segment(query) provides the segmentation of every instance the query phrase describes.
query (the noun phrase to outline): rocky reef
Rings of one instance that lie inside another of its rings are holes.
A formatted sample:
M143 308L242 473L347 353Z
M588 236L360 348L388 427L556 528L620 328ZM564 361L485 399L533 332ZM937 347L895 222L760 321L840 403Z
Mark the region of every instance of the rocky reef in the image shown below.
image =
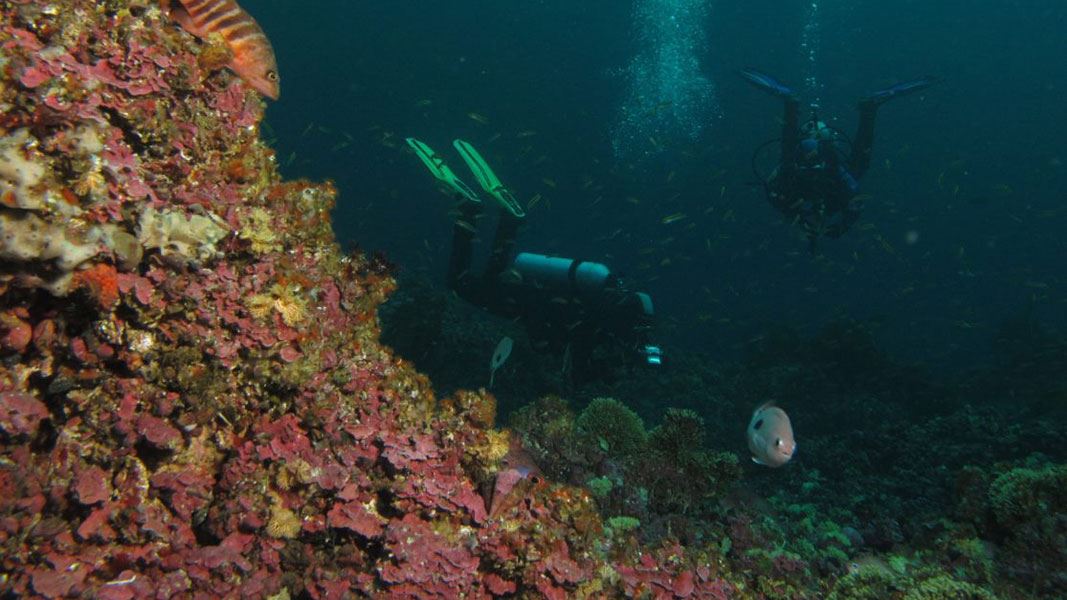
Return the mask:
M769 335L745 365L719 368L693 357L654 377L630 373L572 394L551 362L498 374L495 390L507 400L512 430L497 429L497 399L480 389L488 374L452 364L447 394L435 394L430 380L380 342L379 307L397 288L390 266L380 258L341 252L328 219L337 194L330 184L280 179L272 150L259 139L264 100L225 67L232 57L221 39L198 40L173 24L155 0L15 0L0 4L0 598L186 598L824 598L963 599L1061 597L1067 588L1064 564L1067 474L1049 439L1062 439L1062 387L1041 386L1036 376L1062 372L1062 342L1048 338L1038 347L1007 328L1005 365L951 390L880 355L861 328L842 326L811 340ZM747 469L736 442L751 407L768 396L788 401L805 438L796 463L770 476ZM460 346L477 334L487 348L508 331L464 326L467 338L446 332L455 316L443 306L412 300L393 308L396 340ZM981 391L1040 396L1035 416L982 400ZM520 340L512 363L536 360ZM558 395L544 394L537 382L553 381ZM847 476L832 480L823 473L833 465Z
M482 391L436 398L426 379L380 344L376 308L396 286L385 262L340 252L328 218L336 194L329 184L280 181L271 149L259 141L264 102L225 67L229 56L219 40L198 41L168 20L158 3L135 0L9 1L0 6L0 262L0 596L49 598L306 597L484 598L498 596L727 598L734 589L717 562L674 545L602 544L603 525L592 498L582 489L556 483L508 461L514 447L508 432L494 429L495 400Z

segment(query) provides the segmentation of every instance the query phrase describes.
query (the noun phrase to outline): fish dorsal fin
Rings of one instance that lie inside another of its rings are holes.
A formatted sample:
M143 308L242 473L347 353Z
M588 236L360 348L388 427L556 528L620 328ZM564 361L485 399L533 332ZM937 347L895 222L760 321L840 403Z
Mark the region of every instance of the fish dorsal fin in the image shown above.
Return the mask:
M776 400L768 400L762 404L757 408L755 412L759 412L773 407L777 407L778 405Z
M168 10L170 17L188 32L199 38L203 39L207 37L207 32L197 25L183 3L178 0L171 0L164 4Z

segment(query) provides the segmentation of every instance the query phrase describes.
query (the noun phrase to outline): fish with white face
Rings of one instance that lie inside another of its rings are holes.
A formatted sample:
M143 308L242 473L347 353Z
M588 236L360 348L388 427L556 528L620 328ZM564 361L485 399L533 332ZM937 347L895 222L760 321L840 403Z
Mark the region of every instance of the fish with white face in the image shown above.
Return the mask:
M753 414L747 430L747 439L753 462L762 465L775 468L780 467L790 461L796 450L796 444L790 420L787 414L771 402L767 402L757 408Z

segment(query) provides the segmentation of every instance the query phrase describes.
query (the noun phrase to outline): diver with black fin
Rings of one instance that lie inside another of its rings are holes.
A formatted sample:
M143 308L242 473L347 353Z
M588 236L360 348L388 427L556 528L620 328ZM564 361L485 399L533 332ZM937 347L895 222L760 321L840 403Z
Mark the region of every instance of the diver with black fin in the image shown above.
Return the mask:
M476 193L460 179L428 145L414 138L407 138L407 144L458 204L447 277L448 286L463 299L496 315L522 321L534 346L555 352L564 357L564 369L577 384L607 376L619 364L638 362L648 365L661 365L663 358L660 348L651 342L654 314L652 301L648 294L629 290L621 279L600 263L523 252L515 254L516 238L526 212L473 146L462 140L454 140L453 146L467 164L481 188L499 204L501 208L488 260L482 273L472 271L473 244L484 205Z
M851 140L843 133L820 120L815 105L808 121L800 126L800 100L792 89L770 76L753 69L744 69L739 72L744 79L758 88L784 101L784 119L781 138L764 144L753 155L753 169L764 188L770 203L790 221L801 226L807 235L811 252L815 253L819 237L840 238L858 220L862 206L859 200L859 181L869 169L874 140L875 121L878 109L884 102L924 90L938 81L929 77L906 82L875 92L861 99L858 104L860 115L855 137ZM780 142L780 162L769 176L763 176L756 165L760 152L775 142Z

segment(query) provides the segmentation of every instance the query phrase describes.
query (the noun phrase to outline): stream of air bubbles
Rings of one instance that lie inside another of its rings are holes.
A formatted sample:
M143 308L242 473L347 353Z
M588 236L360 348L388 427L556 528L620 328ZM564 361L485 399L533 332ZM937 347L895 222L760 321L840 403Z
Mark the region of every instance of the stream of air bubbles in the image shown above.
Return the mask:
M613 128L613 145L616 158L637 162L663 153L683 142L695 140L719 113L714 84L701 69L702 62L708 58L707 25L710 17L708 0L635 0L633 19L640 48L626 70L627 88Z

